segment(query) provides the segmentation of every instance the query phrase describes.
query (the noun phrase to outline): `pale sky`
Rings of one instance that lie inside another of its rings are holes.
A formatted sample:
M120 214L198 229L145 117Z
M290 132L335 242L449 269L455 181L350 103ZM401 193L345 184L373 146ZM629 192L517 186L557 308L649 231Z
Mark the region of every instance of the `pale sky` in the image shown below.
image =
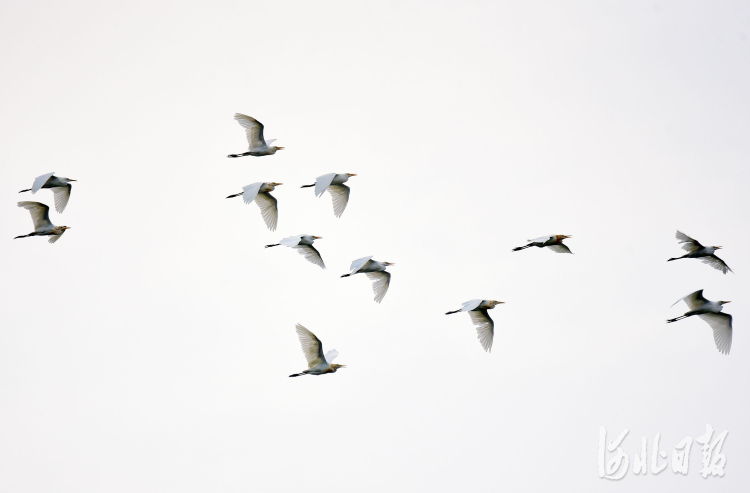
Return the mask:
M750 139L750 4L743 2L368 2L330 1L80 2L5 2L0 5L1 162L2 294L0 341L0 492L30 492L455 492L540 491L739 492L750 484L750 359L747 227ZM655 433L670 465L673 447L685 436L702 436L707 424L727 433L725 477L701 478L701 445L692 444L688 474L633 475L633 457L646 435L650 454ZM65 213L50 212L51 222L72 227L54 246L42 238L11 239L33 231L28 212L15 206L20 199L53 203L51 191L18 194L39 175L50 172L77 180ZM672 302L699 288L712 300L732 300L724 309L735 318L731 355L718 353L708 324L695 318L665 325L687 309ZM307 367L294 328L297 322L312 330L346 367L333 375L287 378ZM223 198L257 181L278 181L279 228L269 233L256 206ZM611 440L625 428L630 468L620 482L599 478L597 459L600 426ZM493 351L484 353L467 314L443 315L473 297L505 301L490 313L496 323ZM243 130L231 117L237 112L253 115L284 150L271 157L225 158L247 148ZM365 275L342 279L352 260L368 255L394 263L390 290L379 306ZM696 260L665 261L683 253L673 235L677 228L707 245L723 245L720 255L736 273L724 275ZM341 219L334 217L330 198L299 188L328 172L350 173L351 200ZM329 269L322 271L288 248L262 248L302 232L324 237L315 243ZM512 253L525 239L565 233L574 256L534 248Z

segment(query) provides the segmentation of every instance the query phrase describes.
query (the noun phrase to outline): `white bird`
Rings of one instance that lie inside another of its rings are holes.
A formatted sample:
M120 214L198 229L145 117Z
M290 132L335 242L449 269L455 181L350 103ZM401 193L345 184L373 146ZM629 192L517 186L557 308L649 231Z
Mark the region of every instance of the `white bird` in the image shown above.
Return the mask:
M713 330L715 344L718 350L723 354L729 354L731 348L732 338L732 316L725 313L721 313L724 304L731 303L728 301L720 301L712 302L703 297L703 290L701 289L678 300L671 306L673 306L681 301L685 301L690 310L682 316L667 320L668 324L692 316L696 315L711 326Z
M385 271L386 267L395 264L388 262L380 262L372 260L372 256L368 256L353 261L350 268L350 272L340 277L347 277L359 273L365 273L370 280L373 281L373 291L375 295L374 300L380 303L388 290L391 276L391 273Z
M321 239L321 237L308 235L303 234L282 239L279 244L270 244L265 246L265 248L273 247L283 245L293 248L307 260L314 264L319 266L324 270L326 267L319 252L312 246L315 239Z
M468 312L471 319L477 330L477 335L481 345L485 351L491 352L494 336L494 322L490 317L488 313L488 309L492 309L498 304L503 304L504 302L489 300L474 299L463 303L463 306L458 310L446 312L446 315L464 311Z
M551 235L529 240L530 243L521 247L514 248L513 251L519 251L534 246L541 248L544 247L549 247L549 249L557 253L572 253L570 249L561 241L567 238L571 238L571 236L563 235Z
M35 231L29 234L15 237L14 239L32 236L51 236L48 243L55 243L70 226L56 226L52 224L49 218L49 206L38 202L23 201L18 203L18 207L26 208L30 212Z
M36 178L31 188L22 190L19 193L30 191L34 194L42 188L50 188L54 195L55 208L58 213L62 213L67 205L70 195L72 187L69 182L78 181L67 178L54 176L54 171L40 176Z
M319 176L314 184L301 186L300 188L315 187L315 194L318 198L327 190L332 197L334 213L338 218L342 215L348 203L350 192L350 188L344 184L348 179L357 174L345 173L341 174L331 173L325 175Z
M275 154L277 150L283 150L285 147L275 146L269 146L277 139L270 139L265 142L263 134L264 126L260 122L253 118L244 114L236 113L234 119L245 129L249 147L247 152L236 154L231 154L226 157L234 158L251 155L252 156L265 156Z
M245 203L249 204L255 201L259 208L266 225L271 231L275 231L277 226L278 216L277 200L269 193L274 190L276 186L282 185L282 183L270 182L258 182L243 187L243 192L231 195L225 198L230 198L242 196Z
M721 246L716 246L704 247L701 243L678 230L675 235L684 250L689 252L681 257L671 258L667 261L671 261L684 258L701 258L702 262L709 265L714 268L721 271L725 274L729 271L733 272L724 261L714 254L716 250L721 249Z
M300 373L289 375L291 377L295 377L308 374L315 375L321 375L329 373L334 373L339 369L347 365L334 364L330 363L340 354L335 349L328 352L324 355L321 341L310 331L301 325L296 323L296 329L302 348L303 352L308 363L308 369Z

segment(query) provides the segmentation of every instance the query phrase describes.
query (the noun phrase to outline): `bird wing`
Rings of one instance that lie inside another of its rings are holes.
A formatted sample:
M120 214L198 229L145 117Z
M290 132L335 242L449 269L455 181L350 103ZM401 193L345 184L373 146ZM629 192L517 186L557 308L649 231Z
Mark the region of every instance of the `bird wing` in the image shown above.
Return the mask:
M270 231L275 231L277 226L278 217L277 200L267 192L260 193L255 197L255 201L259 207L263 218Z
M339 353L336 349L328 351L325 355L325 361L330 365L335 358L339 355Z
M485 351L491 351L494 335L494 322L490 317L486 309L480 309L468 312L474 325L476 326L477 334L480 343Z
M58 213L62 213L67 205L70 196L72 185L68 184L66 186L60 187L55 187L51 189L54 195L55 208Z
M703 248L703 246L696 240L692 238L678 230L675 235L675 236L679 241L681 248L686 251L691 252Z
M463 303L462 306L461 311L470 311L475 309L480 306L483 301L483 300L479 299L475 299Z
M23 201L18 203L18 207L24 208L30 212L35 230L38 230L42 228L54 227L49 219L49 208L47 205L37 202L27 201Z
M54 174L54 171L40 176L36 178L32 186L31 190L33 194L40 190L43 186Z
M257 182L243 187L243 200L246 204L250 204L256 197L260 189L264 182Z
M685 301L691 311L705 304L708 300L703 297L703 290L701 289L686 296L676 301L672 306L673 306L681 301Z
M709 255L711 256L702 257L701 260L703 263L707 264L716 269L722 271L725 275L729 271L733 272L724 261L715 255Z
M703 320L709 324L713 330L714 338L717 349L723 354L729 354L731 348L732 336L732 316L724 313L709 313L697 315Z
M378 303L380 303L384 297L389 287L391 276L390 272L384 271L378 271L376 272L367 272L366 274L369 279L373 282L373 291L375 295L374 300Z
M330 173L317 177L315 185L315 196L320 197L330 185L335 177L337 173Z
M557 253L567 253L572 254L572 253L569 248L565 245L561 243L557 244L549 245L547 248Z
M534 239L526 240L533 243L545 243L550 240L554 238L554 236L553 235L549 235L547 236L541 237Z
M353 261L350 268L350 274L354 274L355 273L361 268L371 259L372 259L372 256L367 256L369 257L364 257Z
M233 118L245 129L247 138L249 145L249 150L257 150L265 148L267 144L264 140L263 133L264 126L254 118L237 112Z
M57 235L51 235L48 241L50 244L54 243L64 234L65 230L61 230L63 231L61 233Z
M338 218L342 215L348 203L350 191L349 187L345 185L332 185L327 188L332 197L334 213Z
M319 364L324 363L325 359L323 354L321 341L311 332L300 324L296 324L296 329L302 348L303 352L308 363L309 369Z
M314 264L319 266L324 269L326 268L319 252L311 245L301 245L293 247L299 254L304 256L306 260Z

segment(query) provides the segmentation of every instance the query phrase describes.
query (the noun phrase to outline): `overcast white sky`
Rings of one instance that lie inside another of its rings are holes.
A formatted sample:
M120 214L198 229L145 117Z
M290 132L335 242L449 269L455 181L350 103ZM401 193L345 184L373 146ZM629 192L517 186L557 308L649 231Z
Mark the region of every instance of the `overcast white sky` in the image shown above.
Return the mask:
M2 326L0 330L0 490L10 492L258 492L509 491L743 491L750 482L750 360L747 228L750 139L750 5L745 2L349 2L93 2L7 2L0 3L1 185ZM727 433L725 477L700 477L700 448L693 444L689 473L634 476L632 462L643 435L669 453L684 436L700 437L708 424ZM51 171L77 180L65 214L50 213L53 223L72 227L54 246L39 238L11 239L32 230L28 212L15 207L18 199L52 203L51 191L18 195L37 176ZM718 354L708 325L695 318L668 325L664 321L686 311L673 301L701 287L709 299L734 301L724 309L736 318L731 355ZM294 328L298 321L314 332L348 366L334 375L288 379L306 366ZM626 427L630 470L619 483L598 478L597 458L600 425L613 437ZM243 131L231 117L237 111L257 117L286 150L271 157L228 160L225 155L247 149ZM483 353L468 315L443 315L471 298L498 299L493 353ZM223 198L256 181L278 181L279 229L269 233L256 206ZM725 276L698 261L665 262L682 252L673 236L677 228L709 245L723 245L722 257L737 273ZM391 289L379 306L364 275L341 279L353 259L368 255L393 263ZM299 187L329 172L354 173L350 204L341 219L334 218L330 198ZM322 271L286 247L266 250L262 246L302 232L324 237L316 243L329 269ZM545 234L568 234L573 255L512 248Z

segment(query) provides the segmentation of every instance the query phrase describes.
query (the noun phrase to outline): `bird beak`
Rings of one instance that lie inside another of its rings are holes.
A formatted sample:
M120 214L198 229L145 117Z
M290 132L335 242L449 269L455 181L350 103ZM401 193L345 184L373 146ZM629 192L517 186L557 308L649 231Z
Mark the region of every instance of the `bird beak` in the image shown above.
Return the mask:
M72 179L68 179L68 181L78 181L73 179Z
M278 186L283 185L283 183L276 183L273 185Z
M730 301L722 301L722 304L726 304L732 302Z
M723 247L719 246L716 246L713 248L717 249L721 249Z
M384 263L385 265L390 266L395 265L395 263L385 262Z
M71 227L64 226L63 228L64 230L71 229Z
M356 174L348 173L349 176L358 176Z
M286 149L284 147L276 146L276 149L278 150L282 150Z
M316 236L311 236L315 239L322 239L322 237Z

